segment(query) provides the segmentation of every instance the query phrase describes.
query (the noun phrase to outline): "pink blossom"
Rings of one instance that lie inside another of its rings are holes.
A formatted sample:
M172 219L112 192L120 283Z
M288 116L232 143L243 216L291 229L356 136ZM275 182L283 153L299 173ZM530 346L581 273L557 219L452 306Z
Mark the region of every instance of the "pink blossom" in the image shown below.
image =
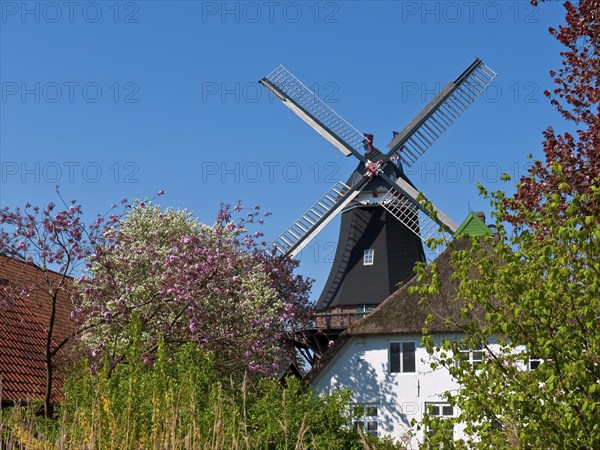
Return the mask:
M254 373L274 374L292 351L286 338L293 326L300 326L303 320L308 320L308 293L311 281L292 275L297 264L290 260L284 260L264 251L265 244L255 240L263 234L249 229L251 221L239 215L242 209L239 202L234 208L223 204L212 226L184 234L178 233L171 234L168 228L144 238L142 246L135 234L125 234L128 224L121 216L98 228L101 244L94 251L91 277L82 280L86 301L91 306L84 312L90 322L107 311L120 311L109 318L123 330L134 310L147 324L145 345L152 346L150 339L160 333L165 340L195 342L204 349L221 353L226 349L235 349L236 363L241 364ZM151 227L160 227L168 222L168 213L157 213ZM130 209L133 215L142 206L141 201ZM273 292L272 296L264 296L264 288L268 288ZM152 214L153 208L147 205L146 211Z

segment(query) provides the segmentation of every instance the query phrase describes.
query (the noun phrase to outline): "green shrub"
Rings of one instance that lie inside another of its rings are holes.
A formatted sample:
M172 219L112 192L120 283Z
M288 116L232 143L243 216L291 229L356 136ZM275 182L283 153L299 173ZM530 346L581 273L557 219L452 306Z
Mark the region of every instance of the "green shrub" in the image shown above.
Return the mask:
M32 408L15 408L3 412L0 430L8 448L23 448L100 449L291 449L347 449L396 448L389 442L361 436L350 427L349 392L341 391L328 395L317 395L306 389L299 380L288 378L284 387L275 379L252 380L243 376L241 382L231 377L223 378L216 368L214 355L204 353L191 343L173 351L159 343L156 361L149 367L143 363L139 348L134 343L125 361L113 368L106 365L94 373L86 361L82 361L65 384L65 400L58 408L56 420L49 420L36 417Z

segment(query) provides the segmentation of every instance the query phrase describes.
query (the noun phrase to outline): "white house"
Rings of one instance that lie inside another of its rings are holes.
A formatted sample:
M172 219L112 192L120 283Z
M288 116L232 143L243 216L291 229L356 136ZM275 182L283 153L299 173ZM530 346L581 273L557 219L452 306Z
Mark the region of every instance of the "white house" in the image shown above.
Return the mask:
M445 402L442 394L447 391L458 389L458 385L446 369L440 368L433 370L431 366L432 358L421 344L422 331L427 315L431 313L437 318L427 326L436 341L446 338L459 342L464 338L456 321L459 304L454 299L458 287L451 279L450 253L457 248L466 248L469 242L461 238L436 259L441 281L441 294L432 296L425 307L420 306L417 296L408 292L409 287L417 282L415 277L388 298L371 313L345 330L309 375L309 380L318 392L327 392L339 388L349 388L352 392L352 402L364 406L365 418L356 426L363 426L367 432L381 436L391 436L404 443L409 448L417 448L424 435L410 424L413 419L420 421L426 408L441 416L454 416L458 412ZM482 360L483 352L479 349L465 350L463 356L476 366ZM456 438L463 433L457 426L454 431Z

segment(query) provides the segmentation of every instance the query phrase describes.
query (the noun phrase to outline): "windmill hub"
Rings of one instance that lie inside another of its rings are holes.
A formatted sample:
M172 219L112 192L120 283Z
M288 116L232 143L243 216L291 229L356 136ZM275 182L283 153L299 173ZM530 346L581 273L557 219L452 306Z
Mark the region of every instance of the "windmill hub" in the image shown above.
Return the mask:
M383 163L382 159L376 162L372 162L369 160L367 160L367 164L365 165L366 171L364 175L366 178L370 178L374 176L374 175L378 175L381 171L381 168L383 164Z

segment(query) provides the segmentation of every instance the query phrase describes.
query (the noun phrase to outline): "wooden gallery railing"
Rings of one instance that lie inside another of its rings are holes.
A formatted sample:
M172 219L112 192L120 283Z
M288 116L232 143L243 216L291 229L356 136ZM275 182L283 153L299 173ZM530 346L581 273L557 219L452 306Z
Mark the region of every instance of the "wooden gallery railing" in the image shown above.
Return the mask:
M369 312L343 312L341 313L317 313L313 316L314 320L308 328L317 329L327 329L331 330L336 329L345 329L360 319L369 314Z

